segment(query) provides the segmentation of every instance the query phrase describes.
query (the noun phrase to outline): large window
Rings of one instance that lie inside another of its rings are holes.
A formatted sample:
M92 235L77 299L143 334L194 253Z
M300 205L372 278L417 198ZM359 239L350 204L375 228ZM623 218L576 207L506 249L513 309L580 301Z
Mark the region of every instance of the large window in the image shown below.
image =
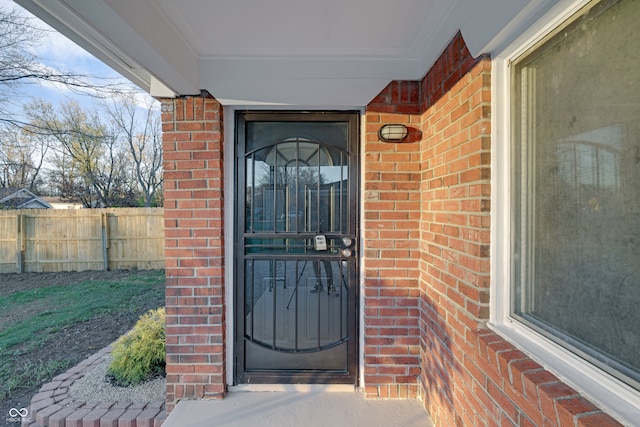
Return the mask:
M589 3L567 22L515 59L510 67L511 95L511 270L509 297L510 316L631 387L640 391L640 1L635 0L603 0Z

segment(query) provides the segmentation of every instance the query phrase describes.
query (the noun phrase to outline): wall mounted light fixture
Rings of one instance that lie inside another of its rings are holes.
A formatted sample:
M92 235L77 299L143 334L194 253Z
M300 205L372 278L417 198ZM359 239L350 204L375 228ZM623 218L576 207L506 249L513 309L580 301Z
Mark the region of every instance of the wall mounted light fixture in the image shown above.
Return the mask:
M378 135L381 140L387 142L396 142L404 140L407 136L408 130L406 126L402 124L384 124L379 130Z

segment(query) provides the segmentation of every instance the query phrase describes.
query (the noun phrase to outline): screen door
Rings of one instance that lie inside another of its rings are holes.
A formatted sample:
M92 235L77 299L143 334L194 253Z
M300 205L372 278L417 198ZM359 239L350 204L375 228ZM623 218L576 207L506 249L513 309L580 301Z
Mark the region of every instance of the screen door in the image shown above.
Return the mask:
M236 269L235 292L236 310L235 383L356 383L357 327L358 157L358 113L264 113L248 112L237 114Z

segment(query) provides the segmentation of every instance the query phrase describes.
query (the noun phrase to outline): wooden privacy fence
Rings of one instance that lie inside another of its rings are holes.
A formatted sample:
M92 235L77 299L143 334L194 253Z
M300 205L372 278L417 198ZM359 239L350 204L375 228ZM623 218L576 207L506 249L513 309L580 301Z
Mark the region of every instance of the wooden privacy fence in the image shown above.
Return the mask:
M164 210L160 208L108 208L106 209L72 209L62 210L52 209L0 210L0 273L45 272L121 269L164 269Z

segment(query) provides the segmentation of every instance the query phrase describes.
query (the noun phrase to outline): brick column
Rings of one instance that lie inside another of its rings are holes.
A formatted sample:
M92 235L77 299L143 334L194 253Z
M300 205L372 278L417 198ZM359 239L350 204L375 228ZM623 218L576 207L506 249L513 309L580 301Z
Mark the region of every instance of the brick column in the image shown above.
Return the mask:
M164 167L165 231L167 375L167 408L169 412L179 400L223 397L225 392L225 350L224 249L224 223L222 106L210 96L194 96L162 100Z
M466 355L474 353L472 332L482 326L489 316L490 230L490 136L491 130L490 107L490 60L471 58L460 34L450 44L423 81L423 120L422 165L421 278L421 322L422 372L421 379L426 405L435 424L475 425L476 420L468 409L475 390L460 385L466 377Z
M418 380L420 371L419 288L420 155L419 148L420 133L419 98L420 81L393 81L367 107L365 121L365 177L363 185L364 197L364 371L366 397L396 398L417 397L419 393ZM378 141L378 129L387 123L401 123L409 127L409 134L405 142L391 143Z

